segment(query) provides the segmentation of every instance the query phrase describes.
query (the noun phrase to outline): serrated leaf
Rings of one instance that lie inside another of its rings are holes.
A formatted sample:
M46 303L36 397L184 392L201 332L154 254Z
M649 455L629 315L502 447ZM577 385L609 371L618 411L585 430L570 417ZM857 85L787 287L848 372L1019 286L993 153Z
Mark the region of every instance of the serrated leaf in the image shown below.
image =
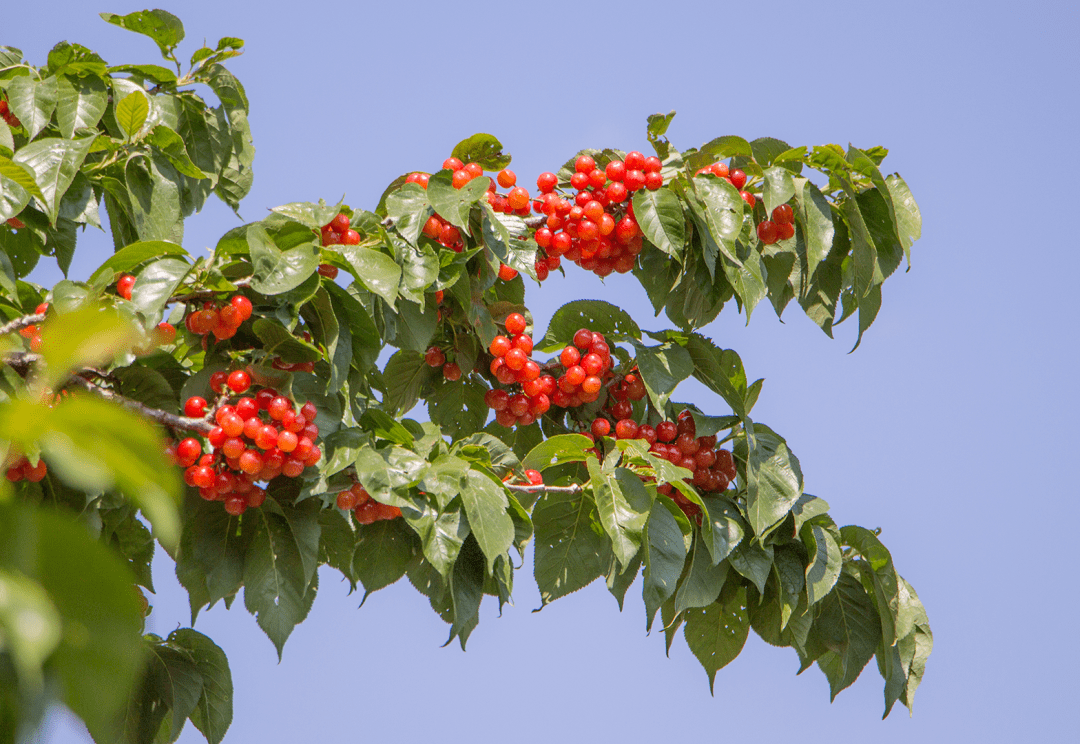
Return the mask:
M681 261L685 242L685 220L680 201L673 191L663 187L655 191L641 190L634 194L633 203L635 218L646 238L659 249L677 260Z
M718 600L731 566L725 561L714 563L711 556L699 536L695 540L690 556L690 567L674 595L675 603L674 611L678 613L690 608L707 607Z
M593 441L580 434L563 434L553 436L538 444L526 455L522 462L522 467L528 469L535 469L541 472L550 466L568 462L585 462L589 456L584 451L593 446Z
M452 172L445 170L430 176L427 188L428 198L435 212L468 235L472 234L469 224L469 214L472 206L484 197L491 179L483 176L475 178L460 189L454 189L452 182Z
M607 567L602 558L606 540L597 515L595 503L584 494L548 493L541 496L533 510L533 517L536 539L534 573L544 605L584 587L603 574Z
M802 531L804 541L810 554L810 562L805 571L807 593L809 604L813 605L822 600L834 587L839 577L842 564L842 556L839 545L831 532L820 525L811 523L805 526Z
M599 332L612 339L640 339L641 331L637 324L626 311L610 303L599 300L575 300L562 306L554 313L543 340L536 344L538 350L548 352L558 350L567 345L572 344L574 333L581 328Z
M101 18L109 23L120 27L149 37L158 45L163 57L169 58L172 49L178 45L184 38L184 32L183 25L177 17L163 10L144 10L127 14L122 16L114 13L100 13Z
M278 322L269 318L258 318L252 326L253 333L263 342L265 351L269 354L279 357L287 363L313 362L321 359L323 355L316 347L291 333L282 325Z
M738 547L731 552L728 558L733 568L740 574L751 581L762 595L765 591L765 585L772 567L774 552L774 546L768 545L763 547L757 542L744 540Z
M58 138L47 138L33 142L20 149L13 158L14 162L25 167L34 177L36 191L30 191L40 197L44 203L50 222L55 222L62 197L71 184L89 151L94 137L69 140ZM23 185L17 177L6 170L2 173Z
M612 544L612 550L624 571L629 567L641 547L643 531L652 507L652 498L639 477L625 468L616 468L614 472L604 472L596 458L588 458L587 464L593 496L601 523Z
M340 251L349 263L358 281L366 288L383 299L393 308L396 301L401 277L401 267L389 256L372 248L357 246L340 246Z
M363 525L358 528L355 550L352 557L353 573L364 587L366 594L370 594L394 583L404 575L420 552L419 541L415 533L400 519L378 521L369 525Z
M468 473L468 485L460 494L469 522L471 533L476 539L487 560L488 571L493 571L495 559L509 549L514 540L514 524L507 511L509 504L504 488L492 481L490 477L471 469Z
M708 518L712 525L712 544L705 543L712 558L713 563L718 563L728 557L733 550L741 543L745 535L744 522L737 508L725 499L714 498L702 498Z
M643 578L643 596L646 610L647 630L650 630L656 611L674 593L686 559L687 551L681 528L667 506L658 498L652 507L643 538L643 556L645 567Z
M117 123L129 141L139 134L149 115L150 106L148 96L142 91L136 90L123 97L116 105L115 116Z
M263 294L272 295L282 294L296 288L314 274L319 264L319 250L313 243L299 245L284 251L277 247L265 229L257 223L248 228L247 237L253 269L251 286L254 290Z
M841 573L835 590L827 595L817 609L812 631L817 640L828 649L816 662L829 681L831 700L841 691L852 684L873 655L881 636L880 620L871 600L858 580L845 571Z
M155 320L161 316L167 302L186 277L192 268L187 262L176 258L162 258L148 265L139 272L132 290L131 301L146 318Z
M14 77L8 84L6 93L11 110L20 121L27 132L29 140L33 140L50 121L57 104L58 93L56 77L52 76L40 80L26 75Z
M636 344L636 359L640 376L653 403L659 410L663 410L677 385L691 375L695 369L694 362L689 352L681 346L673 343L667 343L656 347L646 347Z
M204 736L210 744L220 744L232 720L233 685L227 658L224 652L207 636L188 628L184 628L169 633L168 642L185 650L202 679L201 695L190 715L191 722Z
M77 129L97 126L107 107L108 92L104 83L99 77L71 77L65 75L58 77L56 115L59 128L63 137L71 139Z
M746 604L746 588L740 588L725 604L714 603L702 608L688 609L685 614L684 636L691 651L703 666L710 679L710 692L714 693L715 673L736 658L742 650L749 632L750 625Z
M477 133L461 141L453 148L451 156L459 159L464 163L474 162L482 166L485 171L497 171L506 167L511 161L510 155L502 153L503 145L493 134Z

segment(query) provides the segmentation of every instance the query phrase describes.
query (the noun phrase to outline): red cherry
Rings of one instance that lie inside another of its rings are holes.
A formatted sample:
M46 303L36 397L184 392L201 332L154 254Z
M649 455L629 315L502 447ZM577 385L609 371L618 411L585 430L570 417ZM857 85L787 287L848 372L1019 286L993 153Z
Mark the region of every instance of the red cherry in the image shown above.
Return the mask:
M299 412L307 421L311 422L315 420L317 416L317 408L311 401L306 401L301 407Z
M524 333L527 324L524 316L519 313L510 313L505 320L505 326L508 333L515 336Z
M168 322L160 322L156 328L156 337L159 345L166 345L171 344L175 341L176 333L176 328Z
M734 169L727 175L737 190L742 190L746 182L747 178L746 174L741 169Z
M455 157L451 156L442 162L442 169L455 171L463 168L463 164L462 161Z
M659 172L650 172L645 174L645 179L644 184L646 189L653 191L657 190L664 184L664 180Z
M788 240L795 236L795 228L793 224L789 223L777 223L778 240Z
M508 188L513 187L516 183L516 174L508 169L504 169L498 173L496 179L499 185L504 188Z
M227 384L232 391L239 394L248 390L251 385L251 379L250 374L243 370L235 370L228 375Z
M625 176L626 170L627 170L624 161L614 160L608 163L605 169L606 175L607 178L614 182L621 182Z
M546 172L539 175L537 179L537 187L541 193L550 193L555 189L558 183L558 178L554 173Z
M336 279L339 273L339 269L333 265L327 264L319 264L317 270L318 274L331 280Z
M791 224L794 219L793 208L787 204L783 204L776 207L772 212L772 218L775 223L780 224Z
M615 428L615 434L618 439L630 439L635 437L638 431L638 424L629 418L625 418L617 421Z
M185 416L193 418L200 418L204 416L207 403L205 399L199 396L192 396L185 402L184 409Z
M659 173L662 167L662 162L657 156L652 156L645 158L642 170L646 173Z
M445 379L452 382L460 379L462 375L462 372L459 366L453 362L449 362L444 365L442 370Z
M573 346L566 346L560 355L560 361L566 369L578 364L581 358L581 355L578 349Z
M269 405L267 410L271 418L275 420L280 421L288 411L293 410L293 403L283 396L277 396Z
M120 297L126 300L130 301L132 297L132 289L136 281L136 276L129 274L123 274L117 282L117 292Z
M498 273L499 280L510 281L516 277L518 273L516 270L504 264L501 264Z
M593 333L587 329L581 328L574 334L573 341L575 346L580 349L585 350L589 348L593 342Z
M596 438L607 436L610 432L611 428L610 423L607 419L599 418L594 419L590 427L591 432Z
M575 162L575 172L589 174L595 167L595 162L593 158L587 155L580 155Z
M752 209L756 203L756 197L749 192L745 191L740 191L740 196Z
M646 182L646 177L643 171L637 169L633 170L628 170L623 182L627 190L631 192L639 190L645 186Z
M242 295L234 295L230 301L230 305L236 309L239 313L241 322L246 320L251 317L253 309L251 301L246 297Z
M501 335L496 335L490 345L489 350L492 355L498 358L503 357L511 350L512 346L510 339Z
M504 356L506 366L511 370L518 371L524 368L528 360L526 353L518 348L511 348Z
M778 232L777 225L773 222L768 220L764 220L758 224L756 229L759 240L766 245L770 245L776 242L778 238Z
M435 368L441 367L446 361L444 353L437 347L432 346L428 349L425 355L425 361L430 367Z
M199 457L202 451L202 447L198 440L191 438L186 438L179 443L176 448L177 457L182 465L190 465Z

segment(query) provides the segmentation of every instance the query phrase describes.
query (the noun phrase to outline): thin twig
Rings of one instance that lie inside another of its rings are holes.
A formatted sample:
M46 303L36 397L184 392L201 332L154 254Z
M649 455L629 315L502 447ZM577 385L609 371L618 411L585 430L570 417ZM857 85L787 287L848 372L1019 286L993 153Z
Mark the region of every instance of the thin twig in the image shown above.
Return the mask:
M582 486L577 484L569 486L549 486L542 484L532 484L528 485L520 484L506 484L506 487L513 492L528 493L550 493L574 495L584 492Z
M173 304L183 302L189 302L193 300L208 299L233 290L204 290L172 297L167 300L165 304ZM247 277L233 282L236 288L242 288L250 285L253 277Z
M0 327L0 335L5 335L20 330L24 328L44 321L46 316L41 313L23 316L15 319Z
M208 420L180 416L150 407L99 386L83 376L76 374L69 381L100 397L118 404L138 414L148 418L172 429L192 430L207 435L214 426Z

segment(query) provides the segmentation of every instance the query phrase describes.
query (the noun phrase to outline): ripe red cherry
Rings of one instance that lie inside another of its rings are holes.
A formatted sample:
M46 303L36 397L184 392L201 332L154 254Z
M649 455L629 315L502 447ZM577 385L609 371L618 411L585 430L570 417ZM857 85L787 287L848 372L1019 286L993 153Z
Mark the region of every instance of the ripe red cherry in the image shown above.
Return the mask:
M185 416L193 418L200 418L204 416L207 403L205 399L199 396L192 396L185 402L184 409Z
M210 378L209 383L211 390L216 394L221 394L228 378L228 374L223 371L213 372Z
M510 190L506 198L510 206L516 210L524 208L528 205L530 198L528 191L524 187L516 186Z
M492 355L496 357L503 357L511 350L512 346L511 341L505 336L497 335L491 343L489 349Z
M438 241L443 245L448 247L457 243L460 239L460 232L456 227L448 223L445 223L440 226Z
M516 371L523 369L528 361L528 358L524 351L518 348L510 348L503 357L506 365L510 369Z
M740 169L735 169L730 171L728 177L736 189L742 190L742 189L746 182L747 178L746 174Z
M646 177L643 171L637 169L633 170L628 170L623 182L626 188L631 192L639 190L645 186L646 181Z
M470 176L472 178L476 178L483 175L483 167L477 163L472 162L464 164L463 168Z
M526 328L526 319L521 313L510 313L505 320L505 326L508 333L516 336L523 333Z
M452 382L460 379L462 375L462 372L459 366L453 362L448 362L443 367L442 371L445 379Z
M578 349L573 346L566 346L560 355L560 362L566 369L578 364L581 358L581 355Z
M432 346L428 349L425 355L425 361L430 367L434 368L441 367L446 361L444 353L437 347Z
M609 421L607 419L597 418L592 423L590 428L593 435L598 438L603 436L607 436L610 432L611 428Z
M740 191L740 196L752 209L756 203L756 197L749 192L745 191Z
M768 220L764 220L758 224L756 229L759 240L766 245L770 245L776 242L778 238L778 232L777 225L773 222Z
M516 174L512 171L508 169L504 169L498 173L496 179L499 185L504 188L512 188L516 183Z
M245 321L252 316L253 306L250 300L246 297L242 295L236 295L230 299L230 305L238 311L241 321Z
M621 182L623 179L627 170L624 161L614 160L608 163L605 169L606 177L612 181L617 182Z
M629 193L627 186L621 182L614 182L607 187L606 192L606 196L609 202L615 204L623 202L627 197Z
M593 333L587 329L578 329L573 338L574 345L580 349L584 350L589 348L593 342Z
M442 164L442 169L447 170L456 171L463 168L463 164L462 161L455 157L450 156Z
M160 345L167 345L172 343L175 341L176 333L176 328L168 322L162 322L157 325L157 340Z
M202 451L202 447L198 440L191 438L186 438L179 443L176 448L176 456L182 465L190 465L198 458Z
M575 172L582 173L589 174L595 167L595 162L593 158L587 155L582 155L577 158L575 162Z
M794 237L795 231L794 225L790 223L777 223L778 240L787 240Z
M117 292L119 296L126 300L130 301L132 297L132 288L136 281L136 276L129 274L123 274L117 282Z
M546 172L539 175L537 179L537 187L541 193L550 193L555 189L558 183L558 178L554 173Z
M318 274L331 280L336 279L339 273L339 269L331 264L320 264L317 269Z
M632 405L629 401L623 400L610 407L611 414L617 419L627 419L632 415L633 409Z
M783 204L776 207L772 212L772 218L775 223L780 224L792 224L794 217L792 207L787 204Z
M663 421L656 425L657 440L661 442L672 442L678 435L676 422L668 421Z
M510 281L516 277L518 273L516 270L504 264L501 264L498 273L499 278L504 281Z
M638 431L638 424L631 419L625 418L620 420L616 423L615 430L615 434L618 439L630 439L635 437Z
M659 172L649 172L645 174L645 179L644 184L646 189L653 191L657 190L664 184L664 180Z
M644 170L646 159L642 153L637 151L632 151L627 153L624 161L627 171L637 170L642 171Z
M230 389L236 393L242 393L249 389L251 385L251 377L245 370L235 370L228 375L227 382Z
M343 233L350 228L350 218L343 213L339 213L330 221L329 226L331 230L339 233Z
M652 156L645 158L642 170L647 174L650 173L659 173L662 167L662 161L657 157Z

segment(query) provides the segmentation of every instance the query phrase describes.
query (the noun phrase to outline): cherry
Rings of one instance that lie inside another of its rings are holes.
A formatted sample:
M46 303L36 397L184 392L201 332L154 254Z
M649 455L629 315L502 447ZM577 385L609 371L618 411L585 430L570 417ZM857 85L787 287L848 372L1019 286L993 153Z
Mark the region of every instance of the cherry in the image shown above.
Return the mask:
M453 171L452 182L453 188L460 189L472 180L473 176L468 171L463 168Z
M462 161L455 157L451 156L442 162L442 169L447 170L456 171L463 168L463 164Z
M659 172L647 172L645 176L644 184L647 189L653 191L657 190L662 186L664 182L663 178Z
M228 375L227 384L232 391L239 394L244 392L250 388L251 384L251 379L250 374L243 370L235 370Z
M300 413L307 421L311 422L315 420L317 415L317 408L312 402L307 401L300 407Z
M525 470L525 473L531 485L542 485L543 483L542 474L538 471L533 469Z
M766 245L770 245L776 242L778 238L778 232L777 225L773 222L768 220L764 220L758 224L756 229L759 240Z
M633 409L632 404L628 401L623 400L617 403L611 407L611 414L617 419L627 419L632 415Z
M581 328L574 334L573 341L574 345L578 348L584 350L588 349L593 342L593 333L587 329Z
M546 194L552 192L556 187L558 183L558 178L554 173L546 172L539 175L537 179L537 186L540 192Z
M476 163L471 162L464 165L463 169L469 174L470 178L476 178L483 175L483 167Z
M338 213L330 222L328 227L335 232L342 233L349 229L350 225L350 219L345 213Z
M251 317L253 309L251 301L246 297L242 295L235 295L230 301L230 305L238 311L241 323Z
M430 367L435 368L442 367L446 360L444 353L437 347L432 346L428 349L425 355L425 361Z
M498 358L504 357L511 349L512 347L511 341L506 336L496 335L490 345L489 350L492 355Z
M516 183L517 178L515 173L507 169L504 169L498 173L496 179L499 185L504 188L508 188L513 187Z
M626 154L624 161L627 171L636 170L640 171L644 170L646 160L644 155L640 152L636 151L631 151Z
M317 270L318 274L331 280L336 279L339 273L339 269L333 265L327 264L319 264Z
M627 418L623 418L616 423L615 430L616 437L619 439L630 439L635 437L638 431L638 425L631 419Z
M501 264L498 273L499 280L510 281L518 275L518 271L504 264Z
M566 346L560 355L560 363L567 369L577 364L581 360L581 355L578 349L573 346Z
M627 186L621 182L614 182L607 187L606 192L606 196L609 202L616 204L623 202L628 197L629 191Z
M614 182L621 182L623 179L627 170L624 161L614 160L608 163L605 169L607 178Z
M606 436L610 433L611 428L610 423L607 419L598 418L593 420L590 429L595 438Z
M124 274L118 279L116 287L118 295L124 299L130 301L132 297L132 289L136 281L136 276L129 274Z
M575 162L575 172L589 174L595 167L595 161L591 156L585 155L580 155Z
M167 322L161 322L156 326L157 335L157 340L159 345L165 345L172 344L175 340L177 331L173 325Z
M633 170L628 170L623 182L627 190L631 192L639 190L645 186L646 181L646 177L643 171L637 169Z
M459 366L453 362L449 362L444 365L442 370L445 379L452 382L460 379L462 375L462 372Z
M737 169L731 170L729 174L726 174L735 188L741 191L746 182L747 178L746 174L742 170L735 168Z
M195 438L186 438L177 445L176 449L177 457L181 464L193 464L202 452L201 444Z
M657 156L652 156L645 158L642 169L646 173L659 173L662 168L662 162Z
M756 197L749 192L745 191L740 191L740 196L752 209L756 203Z
M512 348L503 356L506 366L513 371L518 371L523 369L529 360L525 352L518 348Z
M202 418L205 414L205 410L208 402L203 398L199 396L193 396L186 400L184 407L184 415L193 418Z
M794 217L793 210L791 206L787 204L781 204L772 210L772 218L775 223L780 224L789 224L793 223Z
M795 236L795 228L793 224L789 223L777 223L778 239L781 240L788 240Z

